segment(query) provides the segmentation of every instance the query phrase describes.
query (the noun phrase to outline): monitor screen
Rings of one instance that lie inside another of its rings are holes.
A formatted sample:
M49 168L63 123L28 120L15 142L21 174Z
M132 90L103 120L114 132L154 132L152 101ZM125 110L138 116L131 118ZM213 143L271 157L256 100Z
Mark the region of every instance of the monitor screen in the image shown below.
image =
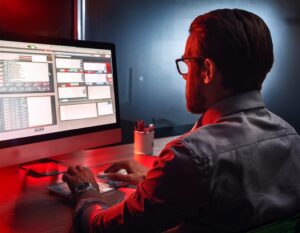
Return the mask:
M88 148L120 142L121 138L120 133L119 114L117 88L117 77L114 45L110 43L105 43L69 40L62 40L39 38L13 38L0 38L0 166L37 159Z

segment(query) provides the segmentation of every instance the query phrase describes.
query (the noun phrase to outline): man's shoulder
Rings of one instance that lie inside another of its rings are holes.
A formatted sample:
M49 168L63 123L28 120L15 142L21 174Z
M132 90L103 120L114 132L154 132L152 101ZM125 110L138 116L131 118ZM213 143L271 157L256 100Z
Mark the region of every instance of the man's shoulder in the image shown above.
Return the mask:
M225 151L229 151L255 143L266 140L271 140L280 137L287 137L290 135L295 135L299 137L297 133L293 127L281 118L269 111L265 109L262 116L254 114L246 114L243 112L238 113L225 117L220 118L218 122L204 126L184 135L180 139L181 143L195 153L210 155L221 153Z

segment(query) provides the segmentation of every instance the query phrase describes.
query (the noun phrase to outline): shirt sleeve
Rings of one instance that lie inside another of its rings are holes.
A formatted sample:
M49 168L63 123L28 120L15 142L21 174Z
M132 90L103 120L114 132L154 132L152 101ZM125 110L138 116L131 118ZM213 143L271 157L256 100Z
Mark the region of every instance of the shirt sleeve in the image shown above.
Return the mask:
M101 207L101 203L98 203L94 200L88 204L82 206L79 217L75 218L75 226L81 226L82 232L96 233L141 232L160 232L174 227L178 225L188 218L191 218L196 215L201 205L205 205L207 198L206 193L199 184L197 178L198 174L195 166L189 154L190 152L178 139L168 144L161 153L157 161L147 175L144 181L140 183L135 193L119 204L107 209Z

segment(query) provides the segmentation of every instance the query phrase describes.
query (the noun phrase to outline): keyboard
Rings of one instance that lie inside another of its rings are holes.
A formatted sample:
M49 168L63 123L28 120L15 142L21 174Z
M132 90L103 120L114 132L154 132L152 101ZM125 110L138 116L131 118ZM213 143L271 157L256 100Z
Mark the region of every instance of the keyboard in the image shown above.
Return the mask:
M68 183L62 182L48 186L47 188L51 194L57 195L65 198L72 199L72 194L67 184ZM99 187L100 191L100 193L105 193L117 189L113 187L108 183L105 183L107 182L101 180L97 180L97 183Z
M115 181L111 180L106 176L104 172L99 172L95 177L100 190L100 193L104 193L123 187L127 187L130 185L126 182L120 181ZM66 182L61 182L48 186L47 188L51 194L57 195L65 198L72 199L72 194ZM127 174L125 170L123 169L118 172L118 173Z
M106 174L107 173L101 172L97 174L96 177L108 184L110 187L117 188L128 187L129 185L129 183L124 181L118 181L110 180ZM123 174L127 174L127 172L123 169L117 172L118 173Z

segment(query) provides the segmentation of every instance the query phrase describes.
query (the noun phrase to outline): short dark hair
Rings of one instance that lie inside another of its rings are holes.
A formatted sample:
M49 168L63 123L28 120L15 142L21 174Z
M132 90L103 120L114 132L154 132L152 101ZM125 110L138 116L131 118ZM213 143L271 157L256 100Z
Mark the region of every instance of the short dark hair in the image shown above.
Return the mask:
M218 9L197 17L192 23L190 27L190 32L198 36L201 56L212 59L223 76L223 81L222 83L224 88L233 90L235 92L243 92L253 90L260 90L263 82L267 74L271 69L274 60L272 38L269 30L266 24L259 16L247 11L239 9Z

